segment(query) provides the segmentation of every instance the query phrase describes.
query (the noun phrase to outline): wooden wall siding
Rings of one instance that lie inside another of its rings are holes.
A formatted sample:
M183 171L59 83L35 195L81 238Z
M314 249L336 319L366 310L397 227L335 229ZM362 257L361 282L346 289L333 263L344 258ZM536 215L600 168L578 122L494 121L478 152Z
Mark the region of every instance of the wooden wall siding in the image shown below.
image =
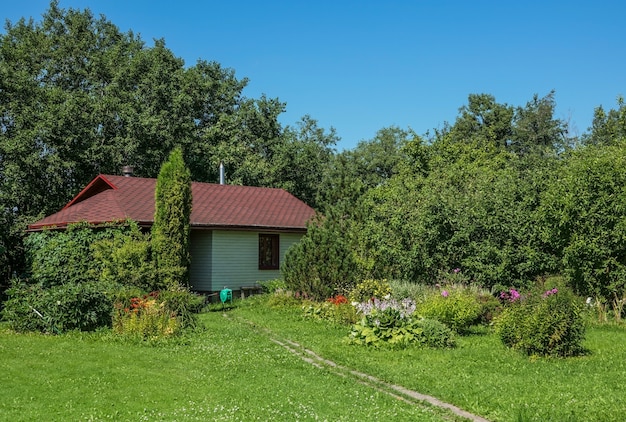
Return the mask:
M280 270L258 270L258 232L216 231L212 234L212 250L213 254L211 271L212 291L217 291L226 287L237 291L242 287L255 285L257 281L269 280L280 277ZM287 249L301 238L302 234L280 233L280 261L282 265Z
M192 230L190 237L191 241L190 250L191 257L190 274L190 282L192 289L199 291L212 291L212 263L211 259L212 255L212 231L208 230Z

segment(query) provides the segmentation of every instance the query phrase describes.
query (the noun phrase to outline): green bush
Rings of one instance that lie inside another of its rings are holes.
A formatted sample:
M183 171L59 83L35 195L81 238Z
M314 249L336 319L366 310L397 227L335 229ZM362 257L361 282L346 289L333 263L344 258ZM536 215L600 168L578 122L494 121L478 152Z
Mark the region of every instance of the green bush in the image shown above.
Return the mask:
M570 289L563 287L540 291L536 290L516 301L508 304L494 321L495 331L506 346L520 350L528 355L553 356L565 357L580 354L583 350L582 343L585 333L584 314L584 305L581 299L574 295Z
M94 242L91 246L91 252L97 265L98 280L106 282L116 282L128 287L134 287L147 292L158 290L156 267L151 258L151 247L149 235L141 233L138 227L133 225L131 230L126 235L119 235L109 239L104 239Z
M180 330L188 328L196 328L198 324L197 314L201 311L205 303L204 297L185 290L169 291L171 290L156 291L146 294L135 288L121 290L117 293L114 300L113 324L118 332L130 331L133 335L138 333L139 327L147 331L141 336L145 338L159 336L156 334L159 326L165 330L169 327L176 329L166 335L177 334ZM177 320L175 324L167 321L166 315ZM129 311L136 309L133 316ZM145 316L139 311L146 310ZM152 300L156 302L153 304L148 302ZM139 304L150 306L137 306ZM131 324L128 328L125 324ZM138 319L135 317L143 317Z
M330 301L325 302L310 302L302 306L305 316L311 318L329 321L336 324L349 325L356 323L358 319L356 309L348 302L334 303Z
M391 291L391 295L394 299L399 300L410 298L419 304L432 294L432 287L419 283L403 280L391 280L390 283Z
M306 297L315 300L323 300L337 294L346 294L354 287L357 268L354 252L346 233L349 222L335 211L328 210L325 217L317 217L307 225L307 234L287 251L286 256L281 269L288 289L302 294Z
M140 231L135 223L128 221L118 224L111 224L97 227L84 223L72 224L65 230L47 230L30 234L25 240L25 245L27 261L30 268L30 279L33 284L40 283L44 287L48 287L68 283L76 283L99 280L102 270L101 261L94 257L92 246L101 241L118 239L116 243L121 243L124 239L136 236L132 233Z
M205 297L191 292L184 289L174 291L170 290L160 292L158 297L161 302L165 303L165 307L176 316L182 328L197 328L198 322L197 314L201 311L205 304Z
M356 284L352 290L349 293L348 297L351 302L362 302L370 300L373 298L383 299L391 294L391 288L389 282L385 279L366 279Z
M490 294L479 294L477 297L479 303L481 307L479 318L479 323L486 326L490 325L494 318L498 316L502 309L502 304L497 298Z
M274 293L269 296L267 301L267 305L272 308L278 308L300 306L303 301L299 298L295 297L295 295L290 291L278 289Z
M111 326L112 295L110 291L116 287L112 285L107 286L96 282L68 283L45 288L41 283L29 284L16 280L8 291L8 299L3 310L3 318L8 321L11 328L17 331L38 331L50 333L58 333L72 330L91 331L101 327Z
M347 341L350 344L372 346L372 347L405 348L411 346L417 346L439 348L450 348L456 346L456 341L453 332L446 326L438 321L422 318L411 318L401 324L389 326L378 326L367 319L362 320L353 326Z
M282 279L272 279L274 280L259 281L258 283L261 287L263 293L269 293L271 294L276 292L277 290L282 289L282 290L286 289L286 284L284 280Z
M445 324L456 332L461 333L466 332L470 326L474 325L480 322L483 309L482 305L476 294L468 289L462 288L456 288L448 290L443 290L431 295L423 302L418 307L417 312L424 317L437 320Z
M413 300L407 299L400 302L393 300L385 300L381 301L374 299L374 300L357 305L357 311L363 315L362 319L353 326L347 340L349 344L365 345L375 347L404 348L413 345L431 347L454 347L455 339L451 330L440 322L414 316L415 306Z

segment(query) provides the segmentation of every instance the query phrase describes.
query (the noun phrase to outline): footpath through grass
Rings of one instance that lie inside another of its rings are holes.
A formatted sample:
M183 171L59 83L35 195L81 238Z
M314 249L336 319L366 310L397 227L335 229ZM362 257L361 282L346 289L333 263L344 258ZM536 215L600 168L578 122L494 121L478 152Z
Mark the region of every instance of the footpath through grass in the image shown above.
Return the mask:
M181 341L154 345L126 343L114 340L110 334L22 335L0 330L0 417L1 421L64 421L68 420L173 421L327 420L332 421L431 421L456 420L449 413L430 406L409 404L356 381L313 366L272 341L267 329L280 338L292 340L321 356L344 366L437 398L494 421L622 421L626 412L626 330L622 327L608 326L589 329L585 346L591 351L587 356L567 359L532 359L504 348L495 336L488 333L461 338L459 347L451 350L411 349L400 351L376 350L343 344L348 328L303 318L299 308L270 309L262 305L263 298L236 303L235 309L201 315L206 329Z
M505 348L495 335L487 333L460 338L458 348L449 350L411 349L399 351L375 350L357 346L347 346L342 342L348 331L347 327L333 326L321 321L305 320L298 308L274 310L249 304L238 308L232 313L270 329L278 335L291 339L337 363L440 399L493 421L623 421L626 414L626 327L610 326L589 327L584 345L590 353L580 357L564 359L530 358Z
M56 336L14 334L0 329L0 421L81 421L85 420L148 421L294 421L326 420L331 421L431 421L454 420L448 413L432 407L406 403L355 381L312 366L271 341L268 336L249 324L226 318L219 311L202 315L206 330L191 336L185 341L155 346L125 343L113 340L109 334L72 334ZM236 316L239 309L228 311ZM249 307L246 315L255 314Z

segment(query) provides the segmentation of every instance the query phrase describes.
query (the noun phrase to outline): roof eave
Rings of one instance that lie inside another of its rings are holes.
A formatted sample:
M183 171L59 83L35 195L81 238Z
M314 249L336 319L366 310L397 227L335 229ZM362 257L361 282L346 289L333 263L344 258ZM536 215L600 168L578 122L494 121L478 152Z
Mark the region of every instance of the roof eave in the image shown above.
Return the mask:
M191 223L191 229L202 230L220 230L243 231L270 231L274 232L297 233L306 233L307 229L306 227L298 226L278 226L256 225L231 225L209 224L205 224Z

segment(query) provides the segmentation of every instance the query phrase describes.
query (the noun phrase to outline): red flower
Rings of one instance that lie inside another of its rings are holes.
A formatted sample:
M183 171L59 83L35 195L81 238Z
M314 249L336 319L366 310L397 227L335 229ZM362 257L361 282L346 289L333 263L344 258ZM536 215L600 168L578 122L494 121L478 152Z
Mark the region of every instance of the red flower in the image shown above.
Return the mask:
M333 303L334 305L338 305L346 303L348 303L348 301L346 297L342 295L337 295L336 297L327 299L327 301Z

